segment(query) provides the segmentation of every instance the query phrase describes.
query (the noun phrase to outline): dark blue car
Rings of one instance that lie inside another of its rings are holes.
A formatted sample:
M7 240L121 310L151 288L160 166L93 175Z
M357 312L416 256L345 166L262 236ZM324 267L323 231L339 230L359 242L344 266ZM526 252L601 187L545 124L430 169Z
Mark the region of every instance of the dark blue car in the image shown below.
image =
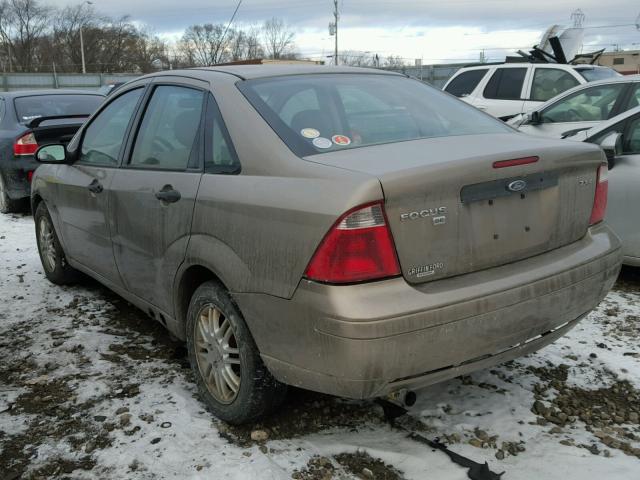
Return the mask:
M30 196L30 181L34 171L38 165L33 156L39 146L54 143L67 143L86 119L105 100L101 93L66 90L37 90L39 91L0 92L0 212L7 213L16 211L27 205L26 199Z

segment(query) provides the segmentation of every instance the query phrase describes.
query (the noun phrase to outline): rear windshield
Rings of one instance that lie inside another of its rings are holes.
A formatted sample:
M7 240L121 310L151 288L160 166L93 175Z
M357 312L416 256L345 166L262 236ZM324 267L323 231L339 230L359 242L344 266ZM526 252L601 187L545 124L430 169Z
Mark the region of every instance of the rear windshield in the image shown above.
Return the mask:
M300 156L305 156L337 150L380 144L436 137L483 134L509 132L514 131L501 122L450 96L421 82L399 76L367 74L313 74L270 78L245 81L238 84L241 91L293 152Z
M104 100L104 96L92 95L57 94L53 95L37 95L25 97L18 97L14 99L14 103L19 122L25 123L37 118L45 116L76 115L89 115L93 113Z
M620 76L620 74L614 70L609 68L579 68L575 70L589 82L608 79Z

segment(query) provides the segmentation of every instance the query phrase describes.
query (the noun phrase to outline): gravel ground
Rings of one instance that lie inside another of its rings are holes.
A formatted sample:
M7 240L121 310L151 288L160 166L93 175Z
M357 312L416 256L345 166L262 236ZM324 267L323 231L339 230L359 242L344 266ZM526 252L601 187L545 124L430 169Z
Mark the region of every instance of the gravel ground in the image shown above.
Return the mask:
M505 472L504 479L640 479L640 271L626 268L616 286L599 308L562 340L527 358L436 385L418 392L418 403L393 427L385 421L381 408L374 402L351 402L300 390L292 390L281 412L259 424L238 428L225 425L209 415L197 397L182 345L173 341L159 325L96 283L60 288L48 283L42 274L35 243L31 216L0 216L0 447L0 479L32 478L119 479L193 478L238 479L466 479L466 471L452 463L447 456L407 437L407 430L447 442L452 450L480 462L488 461L493 472Z

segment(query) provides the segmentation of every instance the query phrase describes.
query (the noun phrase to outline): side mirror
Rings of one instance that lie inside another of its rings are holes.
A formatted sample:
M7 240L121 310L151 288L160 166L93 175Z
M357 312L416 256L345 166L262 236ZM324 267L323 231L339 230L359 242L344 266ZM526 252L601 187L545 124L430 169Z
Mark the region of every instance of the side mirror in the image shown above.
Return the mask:
M541 112L537 111L533 111L528 114L528 123L533 125L537 125L542 123L542 116Z
M51 144L40 147L36 152L35 156L37 160L42 163L65 163L67 160L67 156L65 146L61 144Z
M609 166L609 170L613 168L615 164L615 158L622 154L622 134L617 132L611 132L600 141L600 145L604 152L607 158Z

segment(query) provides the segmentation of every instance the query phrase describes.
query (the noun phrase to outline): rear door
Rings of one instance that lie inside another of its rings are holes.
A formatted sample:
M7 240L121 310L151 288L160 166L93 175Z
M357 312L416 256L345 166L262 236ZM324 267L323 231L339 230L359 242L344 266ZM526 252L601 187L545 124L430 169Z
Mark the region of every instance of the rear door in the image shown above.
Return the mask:
M472 100L472 104L478 108L498 118L505 120L522 112L524 104L524 99L525 81L527 77L528 67L515 67L503 66L495 69L482 92L478 97Z
M110 190L110 216L115 259L126 289L166 312L171 312L171 294L175 272L184 259L188 243L195 200L201 179L203 151L202 128L208 85L203 82L175 77L155 80L150 91L135 135L130 143L126 160L113 179Z
M127 92L116 98L94 117L84 131L78 159L73 165L59 165L58 176L60 181L54 185L54 198L51 205L58 217L67 255L95 273L117 285L121 284L112 251L109 227L107 220L109 204L108 190L118 167L126 135L144 91L144 87L138 87Z

